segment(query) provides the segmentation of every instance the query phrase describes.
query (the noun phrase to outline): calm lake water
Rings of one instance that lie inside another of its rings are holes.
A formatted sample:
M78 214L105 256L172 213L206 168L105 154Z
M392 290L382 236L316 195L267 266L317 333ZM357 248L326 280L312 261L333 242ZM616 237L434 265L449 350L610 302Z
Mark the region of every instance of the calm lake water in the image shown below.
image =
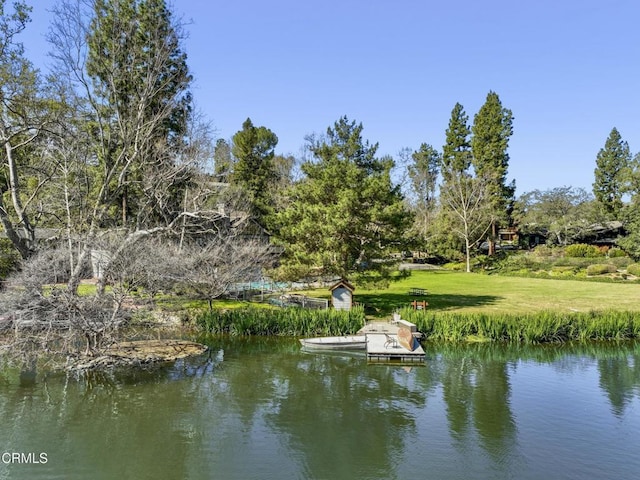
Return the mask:
M640 479L640 344L524 347L468 346L427 346L426 365L409 368L368 364L362 356L303 353L295 340L259 339L210 339L211 355L150 372L94 376L82 379L43 375L21 379L16 371L0 369L0 479L392 479Z

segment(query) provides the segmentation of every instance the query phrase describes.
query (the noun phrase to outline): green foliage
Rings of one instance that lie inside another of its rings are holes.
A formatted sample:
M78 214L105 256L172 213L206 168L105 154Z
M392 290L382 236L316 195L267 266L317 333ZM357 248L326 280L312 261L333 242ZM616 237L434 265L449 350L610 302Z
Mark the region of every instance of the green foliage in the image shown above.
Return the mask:
M255 127L248 117L243 124L242 129L233 136L232 154L235 158L233 174L231 180L242 188L248 193L253 212L261 224L265 225L266 217L273 212L273 204L270 185L276 180L277 176L273 160L275 147L278 141L277 136L265 126Z
M204 312L196 318L196 323L202 331L209 333L226 333L234 335L272 335L295 336L308 336L325 335L330 336L352 334L364 326L364 308L356 305L351 311L341 311L332 309L320 310L310 310L298 308L274 309L263 309L252 307L228 310L215 310Z
M94 189L100 203L111 205L111 224L136 222L139 227L143 219L155 223L181 211L183 207L185 185L189 180L189 172L185 171L180 175L173 175L174 162L184 145L192 108L189 88L192 80L181 45L180 27L174 20L164 0L121 0L117 2L97 0L93 3L94 14L87 34L88 50L85 68L93 87L91 104L95 107L90 119L81 126L93 137L94 153L100 163L96 171L96 185ZM157 183L160 177L163 185L162 195L158 195ZM86 72L75 72L82 76Z
M565 245L572 242L575 238L580 236L596 220L592 218L591 206L593 202L593 197L583 189L564 186L543 191L537 190L523 194L519 197L515 205L514 216L520 226L521 233L528 234L535 234L546 230L548 241L552 244Z
M190 112L190 96L186 91L191 79L186 62L186 55L181 48L178 33L164 0L120 0L116 2L96 0L88 39L89 45L87 71L109 101L109 105L122 115L126 112L134 115L140 115L137 111L127 112L129 108L137 107L140 103L145 106L145 115L151 117L166 109L171 110L165 121L156 127L161 138L165 138L169 135L179 135L185 133L187 116ZM156 70L160 61L163 65L161 73ZM175 98L181 98L181 102L175 103ZM150 101L140 99L154 97Z
M379 269L385 266L377 260L388 256L392 247L396 251L402 248L401 241L404 232L411 223L411 215L406 211L399 186L392 183L390 172L394 164L391 158L376 159L377 146L363 141L361 134L363 127L343 117L328 129L326 138L319 140L311 139L309 148L315 160L305 162L301 167L305 177L290 190L288 200L290 204L288 208L278 213L276 218L280 241L286 249L282 262L283 270L335 275L347 277L354 272Z
M564 313L553 311L548 311L522 315L514 314L458 313L445 313L402 309L401 314L402 318L416 324L418 330L423 333L428 341L438 341L457 342L475 338L491 341L519 342L536 344L553 342L636 339L640 337L640 317L635 312L617 311Z
M613 257L609 256L609 260L608 261L613 264L619 269L623 269L627 267L629 265L633 263L633 259L627 256L619 256L621 257L615 256Z
M555 248L545 245L536 246L532 253L534 256L542 258L548 258L558 256L559 249Z
M619 248L615 247L611 248L607 251L607 256L610 258L620 258L627 257L627 255L625 251Z
M468 171L471 164L471 144L469 139L471 132L468 122L469 118L461 104L456 103L452 111L446 134L446 142L443 147L442 162L442 171L446 181L448 173L455 172L459 173Z
M613 128L602 149L598 153L596 160L595 179L593 186L593 190L596 200L610 219L619 220L623 205L622 200L629 177L629 169L631 161L631 154L627 142L623 141L621 136L617 129Z
M617 271L617 267L612 264L594 264L588 266L586 271L587 275L600 275L614 273Z
M504 108L496 92L490 91L487 96L486 101L475 116L472 131L471 147L473 155L472 160L474 169L477 176L486 179L488 183L488 194L492 204L495 218L502 218L505 222L507 214L513 205L515 187L515 183L505 184L508 171L509 156L507 152L509 140L513 132L512 122L513 118L511 110Z
M461 272L466 271L467 266L465 262L448 262L443 265L443 269L444 268L448 270Z
M0 279L2 280L6 279L9 274L16 270L20 260L20 256L9 240L5 239L0 239Z
M623 210L624 224L628 235L619 239L617 243L636 261L640 261L640 193L636 193L632 199L631 203ZM638 182L640 183L640 168L637 174L639 178Z
M605 255L595 246L584 244L575 244L565 247L565 255L568 257L597 258Z
M527 271L548 270L552 268L552 263L547 256L542 256L526 254L516 254L514 255L509 255L499 262L497 266L500 273L505 273Z
M626 269L627 273L628 273L635 276L640 277L640 264L636 263L634 264L628 265Z
M30 189L29 177L38 176L42 179L47 179L51 169L50 165L38 165L36 160L39 155L34 152L34 146L44 134L45 127L52 118L50 111L51 105L48 99L43 97L41 79L39 73L25 56L24 48L17 38L24 30L30 20L29 16L32 8L22 1L16 1L9 7L4 0L0 0L0 140L2 146L2 168L0 174L0 214L4 233L25 260L36 251L34 222L42 212L42 208L37 212L29 206L28 198L39 189ZM28 177L24 178L25 171L30 172ZM10 190L11 195L2 195Z

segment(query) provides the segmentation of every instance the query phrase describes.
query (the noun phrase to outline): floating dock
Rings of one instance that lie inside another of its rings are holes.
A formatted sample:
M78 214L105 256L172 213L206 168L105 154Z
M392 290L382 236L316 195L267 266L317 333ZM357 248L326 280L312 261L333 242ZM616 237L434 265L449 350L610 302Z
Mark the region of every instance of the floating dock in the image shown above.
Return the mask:
M415 347L412 349L405 348L398 337L398 331L402 328L412 328L411 332L415 332L415 326L405 321L400 320L391 323L387 322L371 322L358 332L359 334L366 333L367 343L367 348L366 350L367 360L372 363L391 363L412 364L424 362L426 356L424 350L416 340L414 343Z

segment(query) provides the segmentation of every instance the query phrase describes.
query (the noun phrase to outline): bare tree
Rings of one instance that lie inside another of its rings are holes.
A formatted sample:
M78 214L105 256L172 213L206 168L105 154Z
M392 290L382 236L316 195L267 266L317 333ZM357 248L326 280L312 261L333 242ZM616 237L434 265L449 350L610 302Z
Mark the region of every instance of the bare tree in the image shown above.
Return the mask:
M273 252L248 214L249 208L236 197L220 195L204 165L211 148L209 127L189 110L188 77L176 46L181 34L178 23L169 25L175 29L168 37L147 18L144 31L136 19L101 15L114 4L95 0L64 0L55 6L55 18L50 37L57 66L58 91L69 116L46 145L50 182L45 189L50 201L41 210L60 217L66 235L25 262L0 301L6 315L1 323L12 331L14 352L48 351L62 355L97 354L109 346L129 317L127 302L135 288L154 296L160 288L170 289L177 283L189 285L210 301L223 293L231 283L254 280L264 264L272 260ZM104 261L104 269L94 295L79 295L78 287L96 251ZM126 60L122 70L94 53L92 58L87 40L107 43L111 56ZM132 34L144 36L144 45L137 50L126 50ZM118 35L98 35L95 30L103 27L108 34L111 19L119 26ZM181 127L171 130L166 125L178 122ZM165 20L171 17L160 9ZM163 2L153 2L154 9Z
M133 11L126 16L114 18L111 4L92 0L64 0L54 8L54 21L49 37L57 67L58 78L67 82L69 91L79 97L77 117L88 119L83 128L92 139L94 171L89 210L83 224L82 246L69 282L69 291L77 290L82 266L96 245L106 226L124 228L130 234L123 243L128 246L142 237L164 231L173 231L187 214L183 204L199 159L200 143L189 143L186 119L190 118L190 96L187 90L190 80L179 44L184 35L179 23L172 21L168 11L161 11L162 26L143 16L153 10ZM144 36L144 45L136 44ZM66 140L74 143L74 136ZM113 216L119 208L120 216ZM109 52L101 56L100 51Z
M440 196L443 214L448 217L453 232L464 242L467 272L471 271L470 257L473 246L483 239L491 225L492 219L487 196L486 182L481 178L474 178L464 172L451 171L447 183L442 187Z
M10 284L0 298L3 311L7 312L3 317L2 327L8 340L6 345L13 356L31 364L41 353L47 353L52 361L63 359L70 355L79 355L82 351L86 355L93 355L101 351L114 341L114 336L125 320L127 314L121 310L121 302L114 302L114 296L80 296L72 294L58 282L70 273L66 259L66 248L40 251L23 262L22 269L10 279Z
M192 290L209 302L209 308L212 309L212 302L230 290L234 284L260 281L264 267L272 266L275 256L275 251L268 244L257 239L243 238L236 236L230 236L226 238L219 238L210 242L203 248L197 245L191 245L182 251L182 255L185 261L184 276L184 282Z
M5 203L4 195L0 195L0 221L8 238L23 258L28 258L36 249L36 241L34 217L36 213L33 207L39 191L49 181L49 176L44 165L35 165L32 159L37 157L35 144L40 138L43 132L54 119L52 104L43 94L44 90L39 73L25 57L22 44L17 41L17 36L25 29L28 22L30 9L22 2L15 2L12 13L4 12L5 0L0 0L0 141L2 165L2 193L9 191L9 201ZM37 181L29 189L25 188L24 182L26 169L30 177Z

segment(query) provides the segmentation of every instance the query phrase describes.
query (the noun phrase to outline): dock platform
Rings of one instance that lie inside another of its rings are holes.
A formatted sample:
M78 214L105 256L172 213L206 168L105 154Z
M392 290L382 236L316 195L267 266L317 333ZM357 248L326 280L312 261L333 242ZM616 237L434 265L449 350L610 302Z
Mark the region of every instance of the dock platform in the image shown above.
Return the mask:
M424 362L426 355L423 348L418 344L414 350L410 350L401 346L398 337L398 333L399 325L396 323L380 322L373 322L368 324L357 333L366 333L367 343L367 347L366 352L368 361L372 363L391 363L414 364Z

